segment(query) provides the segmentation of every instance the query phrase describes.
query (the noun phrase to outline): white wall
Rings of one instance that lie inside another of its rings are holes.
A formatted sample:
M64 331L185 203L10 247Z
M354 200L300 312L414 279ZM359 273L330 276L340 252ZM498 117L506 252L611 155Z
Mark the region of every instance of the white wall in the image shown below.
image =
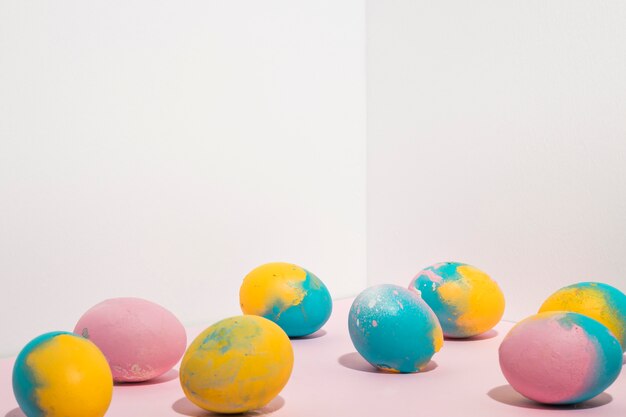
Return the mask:
M171 309L185 322L208 322L239 312L238 289L243 276L258 264L275 260L293 261L314 271L337 297L353 294L365 286L365 12L362 0L180 1L54 1L32 2L0 0L0 325L3 330L0 354L12 353L37 334L56 329L72 329L81 313L104 298L133 295L151 299Z
M626 4L622 1L593 2L576 0L542 1L395 0L367 2L368 136L368 275L371 283L390 282L407 285L418 269L442 260L461 260L479 266L499 281L507 296L507 318L518 319L535 312L542 300L556 288L582 280L601 280L626 290L626 66Z
M242 277L255 265L275 259L300 263L322 277L336 297L351 295L366 286L365 61L368 75L367 205L368 273L370 283L391 282L406 285L415 272L431 263L452 258L481 266L502 284L508 299L507 318L518 319L533 312L544 297L558 287L584 279L603 280L626 290L626 114L626 7L622 2L544 1L368 1L367 62L365 58L365 10L362 0L208 1L102 1L28 2L0 0L0 321L3 331L0 354L11 353L36 334L53 329L71 329L80 314L101 299L129 294L164 303L186 322L208 322L238 312L237 290Z

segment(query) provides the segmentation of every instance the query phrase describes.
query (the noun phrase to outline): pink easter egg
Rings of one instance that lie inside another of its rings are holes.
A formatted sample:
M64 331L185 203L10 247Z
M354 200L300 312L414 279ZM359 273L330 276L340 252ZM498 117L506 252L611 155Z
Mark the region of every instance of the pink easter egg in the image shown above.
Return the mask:
M106 300L94 306L83 315L75 326L74 333L81 334L97 345L106 357L110 365L114 381L119 382L139 382L155 378L170 370L181 358L186 348L186 332L182 324L170 311L155 303L139 298L115 298Z
M595 320L581 314L562 311L542 313L528 317L513 327L503 340L499 349L499 360L502 372L512 387L527 398L546 404L575 404L592 398L601 393L615 381L622 369L622 352L620 344L608 328Z

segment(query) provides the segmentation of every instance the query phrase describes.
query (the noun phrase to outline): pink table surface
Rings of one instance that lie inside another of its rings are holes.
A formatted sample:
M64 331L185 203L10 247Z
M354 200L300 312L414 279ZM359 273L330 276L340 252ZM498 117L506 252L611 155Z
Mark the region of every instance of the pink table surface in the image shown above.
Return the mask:
M294 369L290 381L280 395L264 408L247 414L256 416L270 414L274 417L339 416L420 416L428 417L447 416L498 416L551 416L569 414L579 416L626 417L626 372L619 376L617 381L603 394L580 405L555 407L543 406L525 399L512 390L500 372L497 351L503 337L513 324L503 321L493 330L475 340L458 341L446 339L443 349L435 355L427 372L416 374L393 374L376 371L356 353L348 335L347 324L348 312L352 299L336 300L332 317L322 330L306 339L293 340L295 355ZM179 384L177 371L173 370L155 381L141 384L116 386L108 416L156 417L161 416L209 416L213 414L199 409L185 398ZM24 417L13 396L11 386L11 371L14 359L2 359L0 363L0 417ZM203 328L188 328L188 336L191 341Z

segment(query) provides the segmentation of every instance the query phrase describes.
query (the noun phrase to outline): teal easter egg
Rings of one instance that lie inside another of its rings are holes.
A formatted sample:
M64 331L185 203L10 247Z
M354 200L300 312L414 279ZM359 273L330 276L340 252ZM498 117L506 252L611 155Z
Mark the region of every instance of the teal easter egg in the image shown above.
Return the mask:
M407 373L423 371L435 353L439 351L443 344L443 336L442 329L433 311L419 296L405 288L393 285L378 285L365 290L356 297L349 312L349 334L356 349L370 364L384 371Z

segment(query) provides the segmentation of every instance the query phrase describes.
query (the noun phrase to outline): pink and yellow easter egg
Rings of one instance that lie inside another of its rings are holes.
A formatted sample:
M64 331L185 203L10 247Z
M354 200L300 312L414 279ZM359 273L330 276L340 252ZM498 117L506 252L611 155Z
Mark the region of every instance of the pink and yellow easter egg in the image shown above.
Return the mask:
M201 333L190 345L182 360L180 370L180 383L187 398L196 405L206 410L221 413L239 413L260 408L267 404L276 397L289 380L293 366L293 350L287 334L274 322L259 316L246 315L228 318L214 324Z
M481 270L470 265L456 262L446 262L433 265L419 272L409 285L409 289L417 293L432 309L438 318L445 336L453 338L466 338L486 332L496 325L500 320L503 314L505 306L504 296L497 283Z
M499 359L502 372L512 387L527 398L546 404L574 404L595 397L612 384L618 376L622 367L622 352L619 342L607 328L598 321L577 313L558 311L541 313L530 317L516 324L505 337L499 349Z
M76 417L101 417L105 415L111 401L113 389L112 375L106 359L96 345L80 336L67 332L51 332L42 335L29 342L22 350L15 361L12 379L14 395L21 409L27 417L53 416Z
M596 282L582 282L559 289L546 300L540 308L538 312L555 311L567 311L579 313L595 319L606 326L616 337L622 346L622 350L626 352L626 295L617 289L607 284Z
M182 324L170 311L155 303L139 298L115 298L101 302L86 312L76 324L74 332L92 341L102 350L110 365L115 382L138 382L156 378L171 369L181 359L186 347L186 332Z

